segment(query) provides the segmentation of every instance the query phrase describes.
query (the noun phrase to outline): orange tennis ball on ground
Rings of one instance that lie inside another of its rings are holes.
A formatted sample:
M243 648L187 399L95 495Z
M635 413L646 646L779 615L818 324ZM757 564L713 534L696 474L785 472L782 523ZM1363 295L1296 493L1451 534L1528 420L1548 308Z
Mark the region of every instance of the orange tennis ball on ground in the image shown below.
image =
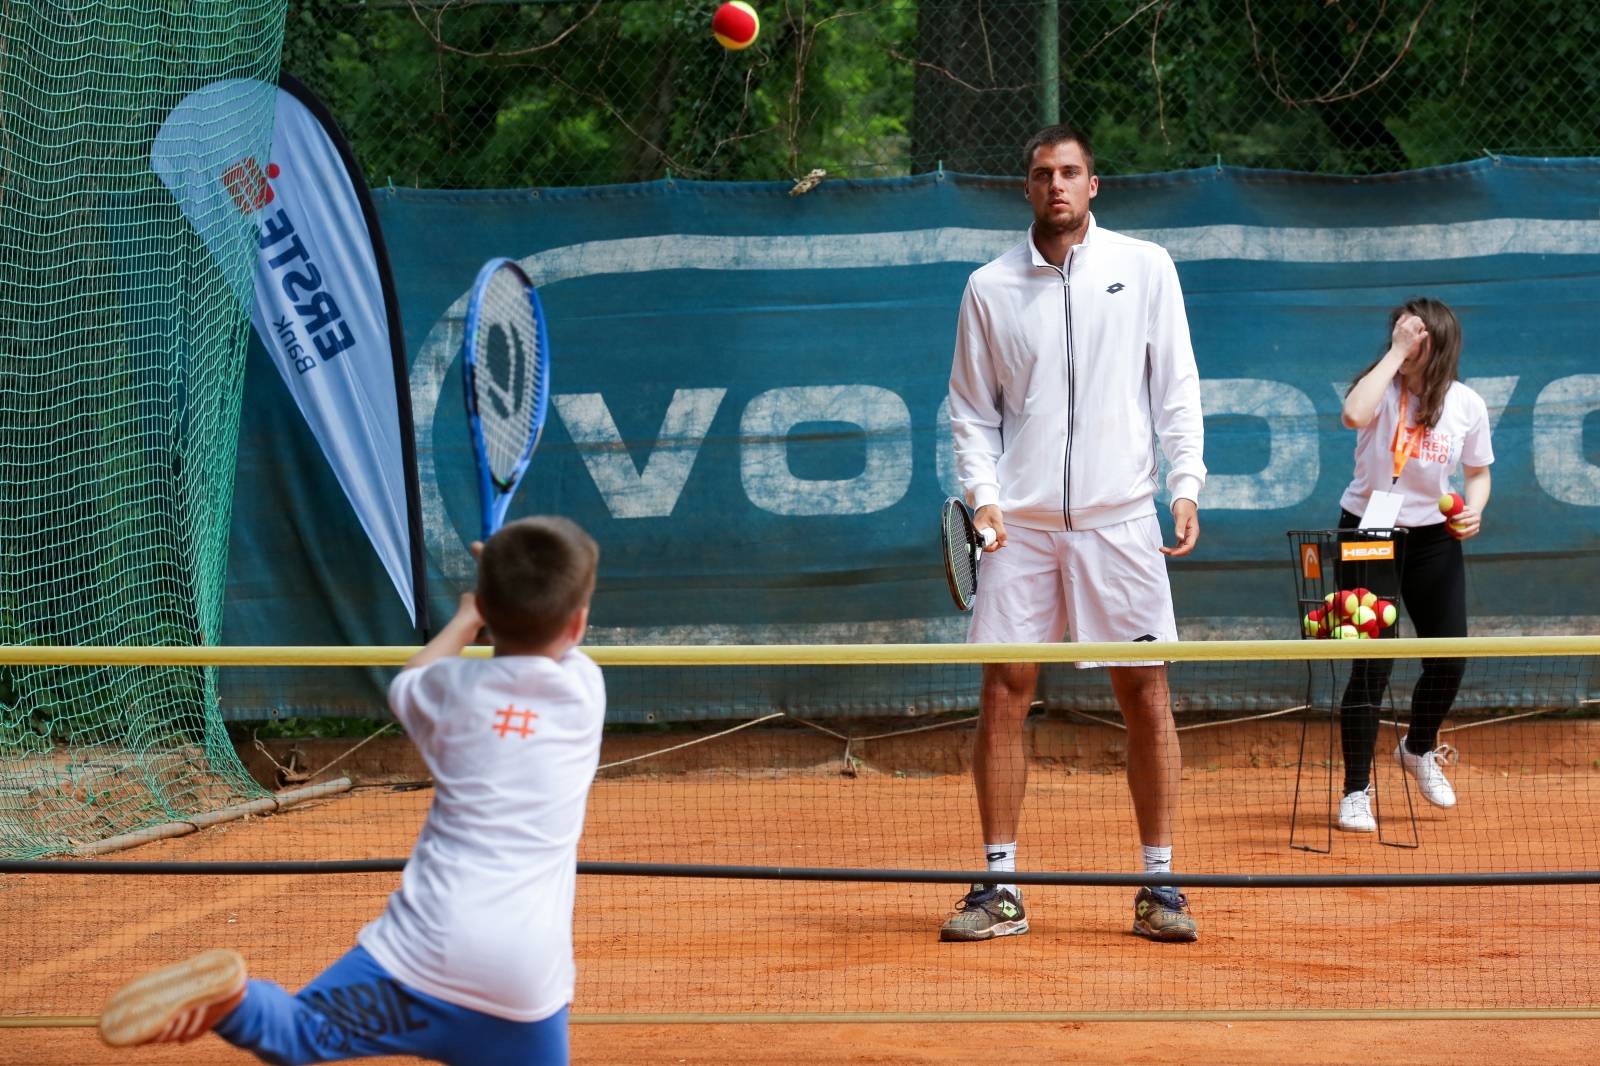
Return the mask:
M712 30L717 41L725 48L731 50L742 50L754 43L759 33L760 25L759 16L752 6L742 0L730 0L718 7L712 18Z

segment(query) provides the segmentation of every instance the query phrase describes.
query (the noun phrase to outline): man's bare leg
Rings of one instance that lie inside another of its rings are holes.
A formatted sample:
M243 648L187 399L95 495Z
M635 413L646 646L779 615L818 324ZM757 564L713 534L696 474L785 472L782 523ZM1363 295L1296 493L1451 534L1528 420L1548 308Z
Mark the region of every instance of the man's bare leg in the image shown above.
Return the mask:
M974 748L974 778L984 839L987 843L1016 841L1027 776L1023 726L1033 699L1039 668L1038 664L984 664L980 701L981 715Z
M981 715L974 748L974 778L985 845L991 846L1015 843L1025 789L1027 772L1023 727L1032 699L1038 671L1037 664L985 664L980 702ZM1028 925L1019 897L1006 889L1003 869L1010 869L1006 850L988 856L994 882L974 886L941 929L941 941L981 941L1028 932Z
M1181 785L1181 752L1172 713L1166 666L1110 668L1113 690L1128 729L1128 781L1141 837L1146 871L1170 869L1171 848ZM1184 897L1173 887L1141 888L1134 901L1134 933L1160 941L1194 941L1198 933Z
M1110 667L1112 687L1128 730L1128 757L1127 778L1143 845L1171 847L1181 785L1181 751L1173 718L1166 666Z

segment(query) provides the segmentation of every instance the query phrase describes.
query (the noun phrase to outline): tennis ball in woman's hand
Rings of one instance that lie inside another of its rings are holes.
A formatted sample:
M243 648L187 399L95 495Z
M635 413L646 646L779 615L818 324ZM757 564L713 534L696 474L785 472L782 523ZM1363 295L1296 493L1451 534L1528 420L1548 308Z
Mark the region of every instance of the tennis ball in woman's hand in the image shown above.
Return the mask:
M1453 517L1465 508L1466 505L1462 494L1451 492L1441 496L1438 502L1439 510L1447 517Z
M712 30L717 41L725 48L731 50L742 50L755 42L760 30L759 16L752 6L742 0L730 0L718 7L712 18Z

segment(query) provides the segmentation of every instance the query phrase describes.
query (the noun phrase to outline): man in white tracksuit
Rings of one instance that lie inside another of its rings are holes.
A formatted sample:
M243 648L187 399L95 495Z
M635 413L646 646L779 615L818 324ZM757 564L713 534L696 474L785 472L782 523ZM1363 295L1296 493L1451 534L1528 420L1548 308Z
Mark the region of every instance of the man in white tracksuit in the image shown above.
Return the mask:
M997 539L984 560L968 638L973 642L1174 641L1176 629L1164 557L1188 554L1198 539L1197 499L1205 478L1199 381L1175 265L1164 248L1098 228L1088 208L1099 188L1087 137L1065 125L1043 129L1025 147L1025 193L1035 215L1027 240L971 275L961 304L949 396L957 466L979 529L994 529ZM1017 830L1027 776L1022 727L1036 687L1038 664L986 664L973 769L991 883L975 885L942 928L941 940L970 941L1027 932L1020 891L1004 877L1016 868ZM1128 729L1128 772L1146 873L1170 873L1181 759L1163 661L1110 666L1111 684ZM1137 891L1133 932L1159 941L1194 941L1198 935L1185 898L1173 885ZM1168 480L1178 544L1163 548L1156 510L1157 438L1171 466Z

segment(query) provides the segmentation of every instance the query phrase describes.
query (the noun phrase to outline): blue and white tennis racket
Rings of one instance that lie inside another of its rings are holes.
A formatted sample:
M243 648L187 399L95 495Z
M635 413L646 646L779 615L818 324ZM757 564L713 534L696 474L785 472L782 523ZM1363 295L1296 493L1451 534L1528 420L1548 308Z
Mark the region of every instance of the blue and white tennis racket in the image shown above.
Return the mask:
M533 284L521 268L508 258L495 258L484 265L477 276L468 303L463 344L464 393L473 448L478 468L483 540L487 540L503 523L512 497L524 475L545 422L549 395L549 344L542 308Z

